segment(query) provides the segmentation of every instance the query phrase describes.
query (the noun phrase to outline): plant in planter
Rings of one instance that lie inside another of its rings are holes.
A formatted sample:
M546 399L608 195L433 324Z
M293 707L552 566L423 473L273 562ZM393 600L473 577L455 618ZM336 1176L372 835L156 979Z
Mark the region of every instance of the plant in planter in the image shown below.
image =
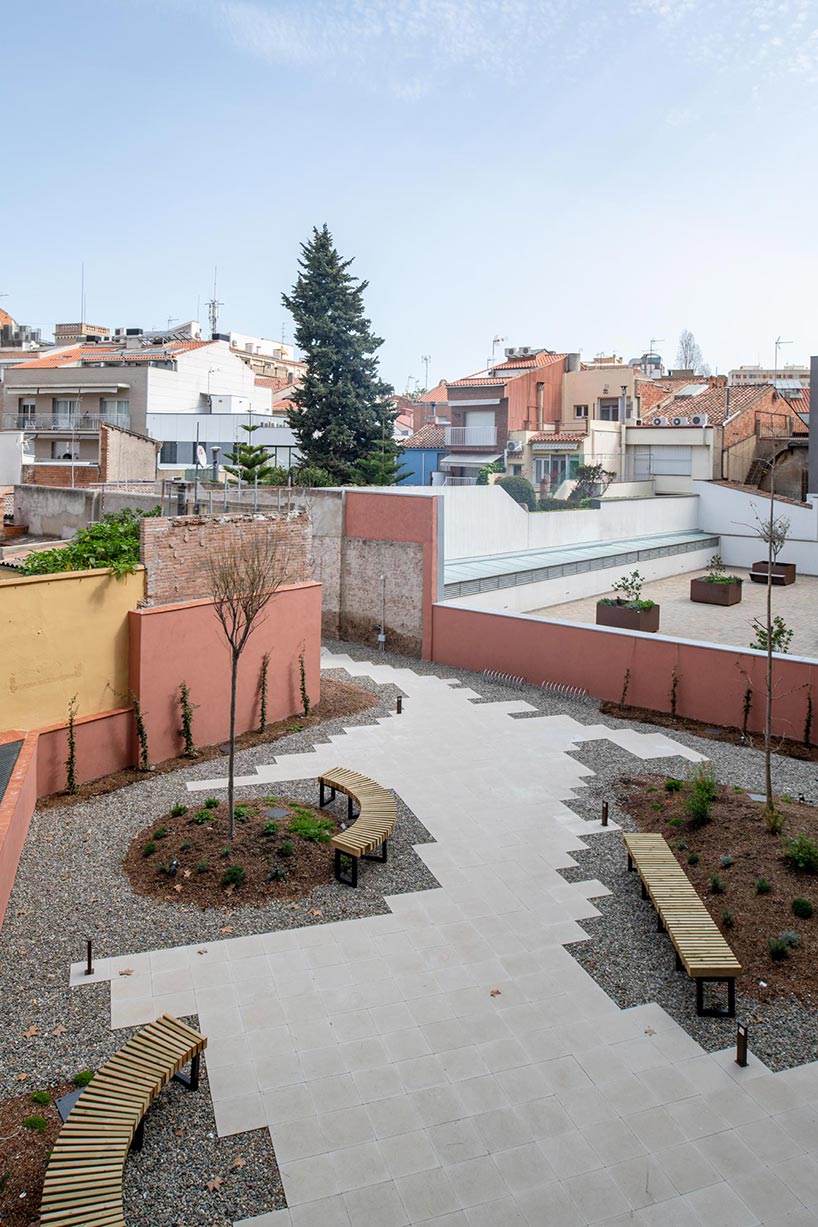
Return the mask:
M690 584L690 599L695 602L722 605L732 605L741 602L743 581L741 577L727 574L721 556L715 553L707 564L707 576L692 578Z
M643 600L641 595L644 579L637 569L627 575L622 577L611 586L617 595L611 598L602 598L598 600L596 610L596 624L652 633L659 630L659 605L648 599Z

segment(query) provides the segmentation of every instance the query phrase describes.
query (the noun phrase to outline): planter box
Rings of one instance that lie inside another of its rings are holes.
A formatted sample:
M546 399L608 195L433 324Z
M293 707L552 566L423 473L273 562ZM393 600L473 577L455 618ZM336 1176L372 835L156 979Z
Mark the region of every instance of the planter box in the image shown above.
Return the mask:
M656 604L648 610L632 609L624 605L607 605L598 603L596 607L596 624L634 631L649 633L654 633L658 631L659 627L660 605Z
M742 599L742 584L738 579L728 583L713 583L702 577L692 578L690 584L690 601L727 606L740 603Z
M772 568L772 585L790 585L796 581L796 564L782 563L773 563ZM768 565L767 560L752 563L750 575L750 581L767 584Z

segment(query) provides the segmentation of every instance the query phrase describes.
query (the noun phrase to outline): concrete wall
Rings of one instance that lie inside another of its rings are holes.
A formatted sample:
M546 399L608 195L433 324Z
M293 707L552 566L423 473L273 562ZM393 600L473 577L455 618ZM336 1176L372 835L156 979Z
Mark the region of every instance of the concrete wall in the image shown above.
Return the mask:
M99 429L99 456L100 480L104 482L122 482L153 481L156 476L157 447L155 441L132 431L104 424Z
M438 663L478 671L491 669L523 677L534 684L549 681L581 687L597 698L618 702L622 692L626 670L630 670L628 703L668 713L673 669L678 671L677 714L711 724L732 727L741 726L744 694L749 683L755 695L747 727L755 733L763 728L766 657L764 653L592 626L552 622L527 616L474 610L447 604L434 605L433 660ZM802 739L809 693L814 707L818 707L818 661L788 656L775 656L775 675L778 694L773 708L773 727L776 735ZM818 730L813 720L812 741L818 740Z
M76 694L80 716L109 710L128 686L128 638L127 615L144 596L145 580L144 570L116 581L109 569L0 580L0 638L3 660L7 665L0 675L0 722L4 728L37 729L65 719L70 698Z
M9 430L0 432L0 485L16 485L20 483L22 470L22 452L23 432Z
M67 537L99 517L99 494L91 490L64 488L51 488L39 485L15 485L14 494L14 514L15 524L27 526L30 534L37 536Z
M766 546L757 536L756 516L767 520L770 508L769 497L714 483L696 482L695 488L700 501L700 525L705 531L719 532L721 539L721 553L726 565L749 567L756 561L766 558ZM776 516L783 516L790 521L789 537L779 557L781 562L792 562L805 574L818 575L818 501L809 507L776 500Z
M324 635L331 638L339 638L341 633L341 573L342 541L344 532L345 492L337 489L327 490L313 491L309 499L309 511L312 522L312 578L322 585L322 630Z

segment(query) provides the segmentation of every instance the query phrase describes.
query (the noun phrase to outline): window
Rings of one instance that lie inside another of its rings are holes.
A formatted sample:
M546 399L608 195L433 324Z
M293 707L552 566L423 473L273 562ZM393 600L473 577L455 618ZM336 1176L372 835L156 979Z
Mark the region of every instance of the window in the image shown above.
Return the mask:
M36 402L33 400L22 398L18 400L18 428L23 428L25 424L34 420L36 413Z
M52 441L51 448L51 458L57 460L74 461L78 461L80 457L78 444L69 440Z
M587 404L574 404L574 414L575 418L583 418L587 419L589 415L589 408Z
M634 480L643 480L653 476L690 476L692 471L692 450L690 446L652 445L639 445L633 448L634 470Z
M162 444L158 463L162 464L175 465L177 462L177 446L176 442L166 442Z
M73 424L79 416L79 400L71 398L56 398L54 401L54 416L59 419L62 423L69 425Z
M608 398L599 398L599 416L601 421L619 421L619 411L620 405L619 398Z
M129 420L129 403L128 399L110 398L102 398L102 415L105 421L112 423L123 422L127 423Z

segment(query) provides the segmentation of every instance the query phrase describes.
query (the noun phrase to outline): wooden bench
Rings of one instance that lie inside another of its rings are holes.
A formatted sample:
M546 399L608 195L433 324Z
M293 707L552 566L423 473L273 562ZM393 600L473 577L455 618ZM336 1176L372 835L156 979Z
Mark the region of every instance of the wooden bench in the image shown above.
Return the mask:
M357 883L359 859L387 862L387 842L394 829L397 815L397 808L394 796L376 782L358 772L343 768L336 768L319 776L319 805L322 809L327 802L326 789L330 792L329 800L334 800L338 791L348 797L348 828L334 836L331 842L335 852L335 877L340 883L356 887ZM349 859L351 869L344 873L343 863L345 857ZM380 855L370 855L375 848L381 848ZM353 812L357 803L358 813Z
M696 1014L717 1017L735 1017L735 981L742 968L665 839L658 834L624 833L623 837L628 856L628 870L636 869L641 879L642 897L651 900L656 910L658 930L667 932L675 948L677 970L684 969L696 983ZM704 1008L704 983L727 983L728 1009Z
M141 1149L145 1113L161 1089L174 1077L193 1090L198 1089L200 1055L206 1046L206 1038L172 1016L166 1015L137 1032L96 1074L72 1106L49 1159L42 1196L40 1223L46 1227L124 1227L122 1186L124 1164L130 1147ZM189 1079L179 1073L188 1062L192 1063Z

